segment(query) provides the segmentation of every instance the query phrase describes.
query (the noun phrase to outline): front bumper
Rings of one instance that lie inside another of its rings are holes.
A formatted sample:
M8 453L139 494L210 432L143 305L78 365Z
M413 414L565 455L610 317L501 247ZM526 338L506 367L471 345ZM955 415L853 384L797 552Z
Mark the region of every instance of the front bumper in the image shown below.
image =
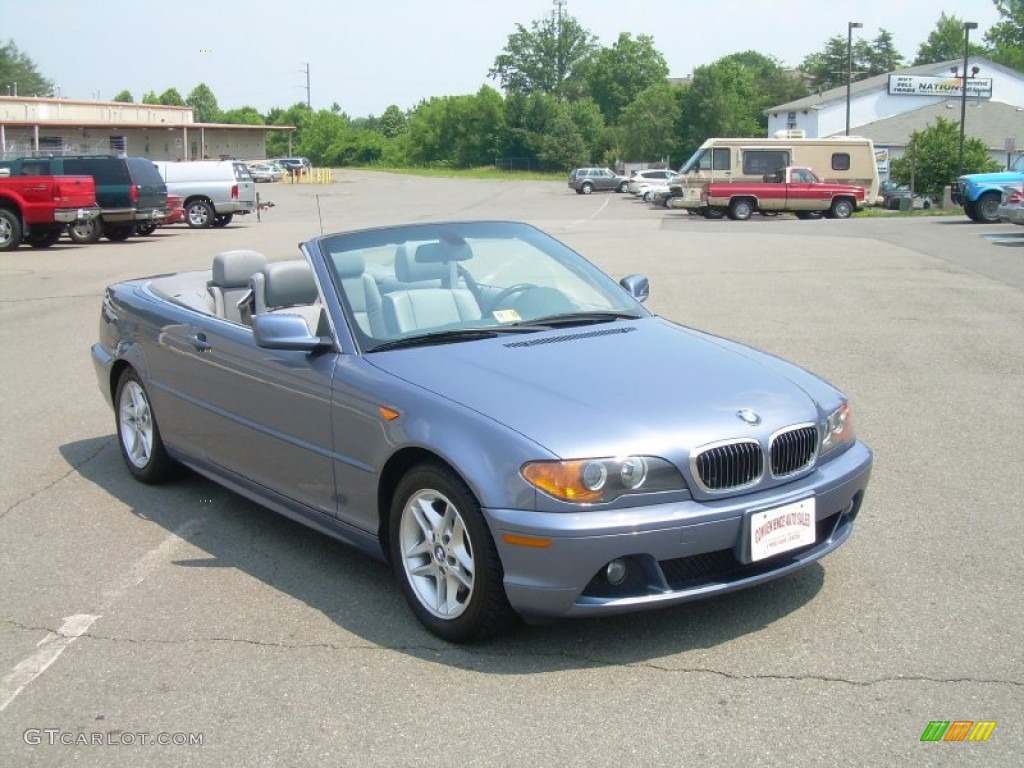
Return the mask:
M60 223L72 223L80 221L89 221L94 219L101 214L101 209L98 206L88 207L61 209L54 210L54 221Z
M691 501L609 511L583 511L573 514L494 509L484 510L504 567L506 593L513 608L524 615L549 618L616 614L667 606L737 590L775 579L811 564L840 546L849 538L869 480L872 462L872 452L859 441L835 459L821 465L807 476L780 488L708 502ZM814 544L750 563L750 515L812 497L815 501L816 534ZM615 558L626 558L629 574L620 586L612 586L602 576L606 565ZM551 545L543 548L508 543L503 535L551 539Z

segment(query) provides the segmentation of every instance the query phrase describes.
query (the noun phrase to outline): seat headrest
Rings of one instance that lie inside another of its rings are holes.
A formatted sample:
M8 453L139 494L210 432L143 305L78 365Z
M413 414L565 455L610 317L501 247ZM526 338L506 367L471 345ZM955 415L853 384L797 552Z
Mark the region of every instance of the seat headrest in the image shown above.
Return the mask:
M349 279L361 276L365 270L365 260L359 251L349 251L331 255L340 279Z
M449 273L447 265L440 263L430 263L418 260L416 256L425 245L416 246L404 244L399 247L396 255L395 268L395 276L402 283L412 283L433 280L443 280L447 278Z
M249 278L254 274L260 271L267 262L266 256L253 250L238 249L218 253L214 259L212 269L212 284L222 288L237 288L247 286Z
M318 292L311 268L305 261L289 261L285 262L271 262L262 268L264 300L267 308L277 308L313 304L318 299Z

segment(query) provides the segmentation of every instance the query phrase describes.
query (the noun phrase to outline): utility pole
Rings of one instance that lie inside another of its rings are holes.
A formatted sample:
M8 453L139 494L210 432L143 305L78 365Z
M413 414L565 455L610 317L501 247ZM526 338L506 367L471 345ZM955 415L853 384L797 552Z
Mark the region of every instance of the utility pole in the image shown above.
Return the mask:
M556 63L557 85L560 86L565 77L565 61L563 35L563 22L565 7L567 4L567 0L553 0L556 32Z
M306 83L305 87L307 94L307 107L311 108L311 102L310 79L310 67L309 63L306 63L305 66Z

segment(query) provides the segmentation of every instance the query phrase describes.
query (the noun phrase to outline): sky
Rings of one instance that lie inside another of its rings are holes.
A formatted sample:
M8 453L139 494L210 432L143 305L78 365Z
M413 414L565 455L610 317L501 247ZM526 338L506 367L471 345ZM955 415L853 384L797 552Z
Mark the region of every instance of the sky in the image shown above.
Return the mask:
M476 93L482 85L500 86L486 74L520 23L525 27L554 12L554 0L215 0L201 3L93 0L0 0L0 42L12 41L67 98L109 99L125 88L139 101L146 91L160 93L173 86L184 96L203 81L211 88L222 110L251 105L261 112L306 101L307 65L312 107L320 110L337 102L349 117L379 116L390 103L408 110L427 97ZM979 23L971 38L980 42L986 30L1000 20L992 0L741 0L566 0L565 11L608 47L623 33L650 35L667 62L670 76L684 77L726 55L751 49L772 57L795 68L807 54L823 50L829 37L846 36L848 21L863 23L853 38L875 39L882 27L892 34L896 48L909 62L943 14Z

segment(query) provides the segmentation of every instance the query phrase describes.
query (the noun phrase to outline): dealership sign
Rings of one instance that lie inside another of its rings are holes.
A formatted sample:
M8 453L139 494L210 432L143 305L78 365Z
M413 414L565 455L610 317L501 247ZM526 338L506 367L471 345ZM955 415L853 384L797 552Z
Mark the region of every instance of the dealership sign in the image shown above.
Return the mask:
M962 78L955 76L938 77L932 76L917 76L889 75L888 82L888 94L894 95L934 96L949 97L962 97ZM967 85L967 96L986 98L992 98L992 78L968 78Z

